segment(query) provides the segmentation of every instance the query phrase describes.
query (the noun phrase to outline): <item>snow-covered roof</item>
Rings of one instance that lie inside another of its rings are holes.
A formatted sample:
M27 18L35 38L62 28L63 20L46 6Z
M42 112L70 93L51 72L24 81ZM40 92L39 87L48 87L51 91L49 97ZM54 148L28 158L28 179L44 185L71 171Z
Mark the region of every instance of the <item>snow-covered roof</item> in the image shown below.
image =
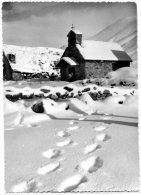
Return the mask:
M75 60L74 58L66 57L61 58L69 64L69 65L74 66L78 65L78 64Z
M132 60L129 56L118 43L108 42L96 41L90 40L87 40L83 41L82 45L76 44L76 46L79 51L85 60L98 60L115 61L132 61Z
M74 66L79 65L73 57L62 57L60 61L56 66L57 67L59 67L63 65L64 64L60 63L62 60L69 64L70 66Z
M4 44L3 46L3 50L4 50L6 56L9 54L14 54L15 56L15 63L10 62L12 69L17 71L31 73L36 73L47 72L50 74L54 73L55 72L54 68L55 66L55 62L59 61L64 51L65 50L55 48L43 47L28 47L22 46L8 45Z
M71 30L76 34L82 34L82 32L76 29Z

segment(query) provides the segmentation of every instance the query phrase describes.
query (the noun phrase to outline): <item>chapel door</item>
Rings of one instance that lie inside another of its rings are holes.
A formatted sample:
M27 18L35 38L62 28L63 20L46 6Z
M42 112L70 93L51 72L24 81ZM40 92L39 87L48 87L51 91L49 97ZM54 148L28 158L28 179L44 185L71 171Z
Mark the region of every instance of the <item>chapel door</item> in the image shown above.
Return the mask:
M74 67L70 67L68 73L68 78L69 76L68 81L74 81L76 79L75 76L75 68Z

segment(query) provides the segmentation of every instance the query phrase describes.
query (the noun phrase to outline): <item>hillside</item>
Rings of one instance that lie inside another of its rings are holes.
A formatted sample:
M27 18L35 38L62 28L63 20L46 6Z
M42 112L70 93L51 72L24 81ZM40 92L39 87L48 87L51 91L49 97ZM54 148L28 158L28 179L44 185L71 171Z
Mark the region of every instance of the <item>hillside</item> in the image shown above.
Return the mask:
M10 63L11 66L13 70L23 72L33 73L48 72L50 76L53 73L58 74L60 73L56 70L54 70L55 64L60 58L63 53L63 51L62 49L43 47L28 47L9 45L3 45L3 49L7 57L8 54L14 54L15 58L15 63Z
M97 34L89 38L91 40L101 41L105 41L116 42L120 44L123 48L129 55L132 59L133 61L132 65L133 67L137 67L137 18L135 17L126 17L128 18L123 18L117 21L111 25L108 26Z

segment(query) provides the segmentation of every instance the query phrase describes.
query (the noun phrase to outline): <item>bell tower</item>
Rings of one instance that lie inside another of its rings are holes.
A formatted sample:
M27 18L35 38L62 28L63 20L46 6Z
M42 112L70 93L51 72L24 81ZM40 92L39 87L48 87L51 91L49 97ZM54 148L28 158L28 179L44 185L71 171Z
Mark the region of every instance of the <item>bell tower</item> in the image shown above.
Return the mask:
M81 46L82 40L82 33L78 30L76 30L74 26L73 27L73 23L70 31L67 36L68 38L68 47L75 46L76 44L80 44Z

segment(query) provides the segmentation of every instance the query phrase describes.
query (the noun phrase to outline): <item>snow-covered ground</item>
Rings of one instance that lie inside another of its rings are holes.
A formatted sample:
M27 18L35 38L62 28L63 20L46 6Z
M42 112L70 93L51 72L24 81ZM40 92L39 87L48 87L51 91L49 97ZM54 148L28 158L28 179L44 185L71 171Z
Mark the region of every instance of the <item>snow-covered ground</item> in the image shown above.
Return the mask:
M31 73L35 73L48 72L50 76L53 72L56 75L60 75L59 71L54 69L55 65L56 62L59 61L64 51L64 50L56 48L40 47L28 47L20 46L8 45L4 44L3 47L3 49L6 55L11 54L15 55L15 63L10 63L10 64L12 67L12 69L17 71Z
M4 93L7 97L4 97L5 145L5 186L7 192L43 192L96 191L138 191L139 187L139 165L138 142L138 89L134 87L122 87L98 86L92 83L83 85L76 83L53 82L45 83L38 82L27 83L21 81L19 82L4 82ZM97 100L94 100L94 94L97 95Z

